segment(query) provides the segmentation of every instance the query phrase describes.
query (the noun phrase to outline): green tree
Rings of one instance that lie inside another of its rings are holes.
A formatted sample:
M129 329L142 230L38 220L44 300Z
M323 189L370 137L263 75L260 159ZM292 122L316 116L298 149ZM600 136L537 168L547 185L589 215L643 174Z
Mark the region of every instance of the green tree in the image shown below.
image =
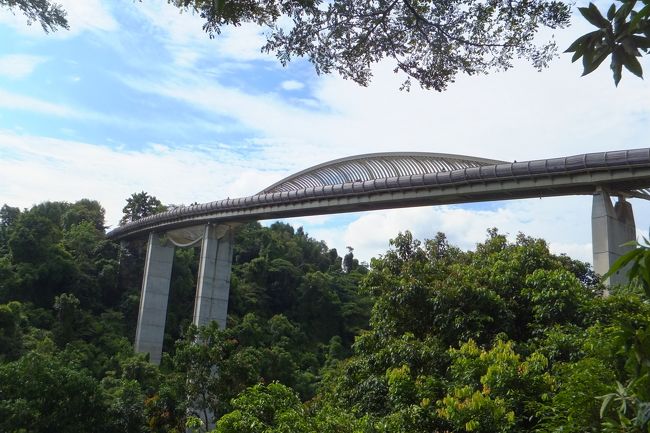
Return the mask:
M127 199L127 203L123 209L123 216L120 222L122 225L166 210L166 207L155 196L150 196L145 192L143 191L139 193L134 193Z
M337 0L329 2L314 0L245 1L235 0L206 1L202 0L172 0L180 9L196 11L205 20L204 29L212 37L220 32L224 25L237 25L248 22L271 27L264 50L276 54L281 63L285 64L295 57L306 57L319 73L335 72L362 85L367 85L372 75L371 65L388 58L397 72L403 72L407 77L404 86L409 87L412 79L427 89L443 90L461 73L472 75L510 67L513 58L518 57L531 61L538 68L544 67L556 52L553 42L535 45L534 37L540 29L564 27L569 24L569 6L561 1L531 1L521 2L464 0L441 3L429 0L397 0L393 1L355 0Z
M62 221L61 221L63 228L67 230L73 226L84 222L88 222L97 230L103 232L105 228L105 211L98 201L86 199L81 199L70 206L62 216Z
M28 431L33 432L55 432L68 433L86 431L90 426L95 431L104 431L106 408L98 382L87 371L63 361L54 355L32 352L16 361L0 365L0 430L8 432Z
M58 28L68 29L69 27L66 17L66 13L59 4L46 0L0 0L0 6L7 8L12 12L17 9L25 15L30 25L35 22L39 22L45 33L58 30Z
M367 417L381 431L418 432L441 431L469 432L534 431L553 415L548 403L560 390L556 387L561 364L571 365L587 356L605 364L599 378L614 377L617 360L594 354L583 348L584 333L599 320L609 322L624 306L614 308L614 300L604 305L599 297L599 284L591 279L583 264L552 255L544 241L519 235L513 243L495 230L490 230L486 241L477 245L476 251L464 252L450 245L442 234L422 243L409 233L401 234L391 241L391 249L374 262L362 285L375 299L371 320L371 329L356 339L352 357L327 370L320 397L331 406L350 411L358 418ZM560 406L581 414L580 427L598 425L593 409L597 394L584 394L581 403L590 402L581 413L578 407ZM581 383L563 376L563 383L577 392ZM557 400L558 405L569 400L566 393ZM598 347L606 347L599 341L589 340Z
M20 213L20 209L15 207L11 207L5 204L0 209L0 257L8 253L8 244L9 234L12 226L15 221L18 217Z
M260 432L271 433L310 433L316 430L307 416L302 404L294 392L289 388L278 383L272 383L268 385L257 385L249 388L232 401L233 411L224 416L218 421L215 431L217 433L256 433Z
M14 360L20 357L23 351L23 336L25 319L22 304L16 301L5 304L0 304L0 363L6 360Z

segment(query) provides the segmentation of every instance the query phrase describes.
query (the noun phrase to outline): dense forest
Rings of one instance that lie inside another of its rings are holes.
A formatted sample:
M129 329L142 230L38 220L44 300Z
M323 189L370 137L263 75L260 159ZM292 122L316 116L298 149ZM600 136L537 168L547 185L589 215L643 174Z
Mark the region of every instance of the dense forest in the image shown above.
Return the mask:
M251 222L239 228L236 238L227 329L191 326L198 259L197 249L176 249L162 363L157 367L132 350L145 250L143 241L120 244L105 238L104 210L98 202L84 199L74 203L46 202L24 210L5 205L0 210L0 432L157 432L214 431L222 433L537 432L650 432L650 282L648 250L640 247L633 259L633 282L603 295L604 287L587 264L550 253L546 242L519 234L513 242L493 228L473 251L463 251L449 243L443 234L420 242L408 232L397 234L388 251L367 265L355 260L352 248L343 255L283 222L266 227ZM158 200L141 192L128 199L123 222L165 209Z

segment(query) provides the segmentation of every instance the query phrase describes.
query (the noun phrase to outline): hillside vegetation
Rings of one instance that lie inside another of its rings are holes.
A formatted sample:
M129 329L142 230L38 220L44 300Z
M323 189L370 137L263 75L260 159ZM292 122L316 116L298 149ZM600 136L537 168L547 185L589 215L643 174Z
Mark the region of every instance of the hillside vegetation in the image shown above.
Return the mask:
M227 329L191 327L198 258L197 249L177 249L174 261L163 360L159 368L132 350L145 250L143 241L122 245L105 239L104 210L96 201L82 200L75 203L47 202L22 211L6 205L0 210L0 432L162 432L207 431L206 417L220 433L385 432L647 432L650 415L650 306L642 284L613 289L609 297L602 297L602 286L587 264L550 253L544 240L518 235L513 243L493 228L473 252L451 246L443 234L420 243L409 232L397 235L388 251L368 266L357 262L351 249L344 255L284 223L264 227L254 222L243 226L237 232Z

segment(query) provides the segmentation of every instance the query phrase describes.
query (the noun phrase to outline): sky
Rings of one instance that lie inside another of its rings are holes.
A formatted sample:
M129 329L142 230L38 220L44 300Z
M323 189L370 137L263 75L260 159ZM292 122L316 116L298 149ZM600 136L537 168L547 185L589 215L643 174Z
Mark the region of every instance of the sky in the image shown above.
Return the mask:
M371 86L363 87L334 75L318 76L307 62L300 59L283 68L275 58L259 51L265 40L261 29L252 25L230 28L212 40L202 30L202 19L172 7L163 0L58 0L67 12L71 30L45 34L38 24L27 26L25 17L0 8L0 202L23 208L45 201L75 201L85 197L97 200L106 208L107 224L116 227L127 197L143 190L169 204L186 204L251 195L295 172L329 160L364 153L402 151L453 153L508 161L558 157L590 152L647 147L650 124L650 86L627 72L617 89L606 65L587 77L580 77L581 66L564 53L541 73L523 62L508 71L482 76L460 77L443 93L412 88L410 93L398 90L404 77L393 73L391 64L377 64ZM487 228L495 227L512 238L519 232L546 239L553 251L591 262L591 196L577 196L367 212L284 220L342 252L350 245L358 258L365 261L386 251L389 239L406 229L422 240L444 231L452 243L469 250L485 239ZM552 35L562 49L590 28L578 17L572 26ZM650 203L633 198L638 234L646 234L650 225Z

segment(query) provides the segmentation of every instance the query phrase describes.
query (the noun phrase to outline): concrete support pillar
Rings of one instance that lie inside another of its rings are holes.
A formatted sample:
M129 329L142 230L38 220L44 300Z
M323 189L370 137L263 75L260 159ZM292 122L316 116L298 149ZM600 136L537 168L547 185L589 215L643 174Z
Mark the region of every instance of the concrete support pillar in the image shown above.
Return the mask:
M141 353L149 353L151 362L158 365L161 359L164 332L173 259L174 255L174 247L171 243L163 242L159 234L150 233L148 243L144 274L140 300L139 314L135 339L135 351Z
M636 231L632 207L623 197L619 197L618 202L613 207L609 194L603 191L599 191L593 196L592 217L592 233L593 263L595 272L601 275L605 274L616 260L631 248L621 246L630 241L636 240ZM625 283L627 279L623 270L610 277L606 284L613 285Z
M205 232L202 239L201 248L193 322L197 326L205 325L212 321L217 321L221 329L225 328L227 317L231 270L232 266L233 244L233 229L229 224L217 225L207 224L205 228Z

